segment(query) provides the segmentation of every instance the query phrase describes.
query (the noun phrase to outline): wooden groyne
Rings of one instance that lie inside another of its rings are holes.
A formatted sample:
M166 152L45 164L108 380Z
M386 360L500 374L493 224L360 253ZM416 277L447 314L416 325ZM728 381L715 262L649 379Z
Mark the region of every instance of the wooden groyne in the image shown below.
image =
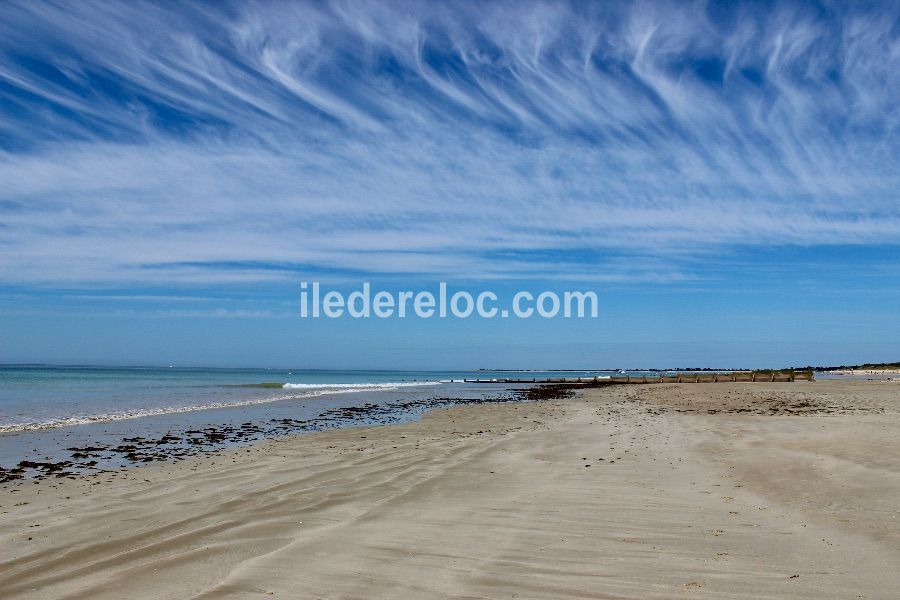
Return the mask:
M638 375L626 374L606 376L568 378L505 378L483 379L465 379L465 383L542 384L574 384L595 385L618 384L689 383L752 382L781 382L814 381L814 373L810 370L797 371L793 370L784 371L743 371L721 372L686 372Z

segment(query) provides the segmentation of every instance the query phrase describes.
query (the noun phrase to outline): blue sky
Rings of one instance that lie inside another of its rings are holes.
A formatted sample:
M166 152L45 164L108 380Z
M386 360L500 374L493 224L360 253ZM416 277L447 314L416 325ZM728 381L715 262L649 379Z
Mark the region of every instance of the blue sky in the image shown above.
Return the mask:
M900 357L900 9L897 3L717 2L566 3L558 2L240 2L7 2L0 4L0 361L401 368L672 366L746 366L896 360ZM299 282L314 280L347 291L369 280L376 287L413 289L443 281L468 290L596 290L602 303L596 320L301 320L297 315Z

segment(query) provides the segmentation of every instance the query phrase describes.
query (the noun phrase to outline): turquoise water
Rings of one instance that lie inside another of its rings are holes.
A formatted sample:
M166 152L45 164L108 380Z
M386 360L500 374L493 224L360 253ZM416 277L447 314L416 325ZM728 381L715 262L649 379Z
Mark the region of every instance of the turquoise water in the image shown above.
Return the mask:
M216 409L236 409L267 403L298 402L322 396L369 395L380 392L402 390L416 390L424 394L446 393L459 388L462 379L517 377L539 378L558 377L561 373L545 372L404 371L341 371L319 370L67 366L1 366L0 371L0 433L71 426ZM568 377L590 376L604 372L565 372Z
M455 376L447 373L412 373L365 371L300 371L265 369L236 369L78 366L73 367L5 366L0 369L0 432L65 426L193 411L225 408L314 397L325 394L359 393L412 385L435 386L440 379L449 380Z

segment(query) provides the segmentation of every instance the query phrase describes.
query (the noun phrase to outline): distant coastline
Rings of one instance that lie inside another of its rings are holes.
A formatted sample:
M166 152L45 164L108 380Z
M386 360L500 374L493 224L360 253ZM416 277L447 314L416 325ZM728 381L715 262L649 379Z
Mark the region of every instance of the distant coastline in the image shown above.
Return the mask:
M900 361L896 362L870 363L855 365L827 366L815 366L811 365L762 369L725 367L721 368L705 367L651 368L624 368L556 369L506 369L484 368L477 369L478 372L519 372L523 373L538 372L557 372L564 373L587 372L614 372L618 371L635 372L705 372L738 371L783 372L794 370L798 371L835 372L867 372L871 371L886 372L900 372Z

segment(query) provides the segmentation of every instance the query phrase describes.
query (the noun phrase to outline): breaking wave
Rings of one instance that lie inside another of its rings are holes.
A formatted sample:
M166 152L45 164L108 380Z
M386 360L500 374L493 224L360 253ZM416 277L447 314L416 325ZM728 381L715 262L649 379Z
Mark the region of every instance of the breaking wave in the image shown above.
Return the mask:
M283 389L320 389L343 390L369 389L376 390L393 389L403 387L430 386L439 385L441 381L425 381L421 382L397 382L373 383L283 383Z

